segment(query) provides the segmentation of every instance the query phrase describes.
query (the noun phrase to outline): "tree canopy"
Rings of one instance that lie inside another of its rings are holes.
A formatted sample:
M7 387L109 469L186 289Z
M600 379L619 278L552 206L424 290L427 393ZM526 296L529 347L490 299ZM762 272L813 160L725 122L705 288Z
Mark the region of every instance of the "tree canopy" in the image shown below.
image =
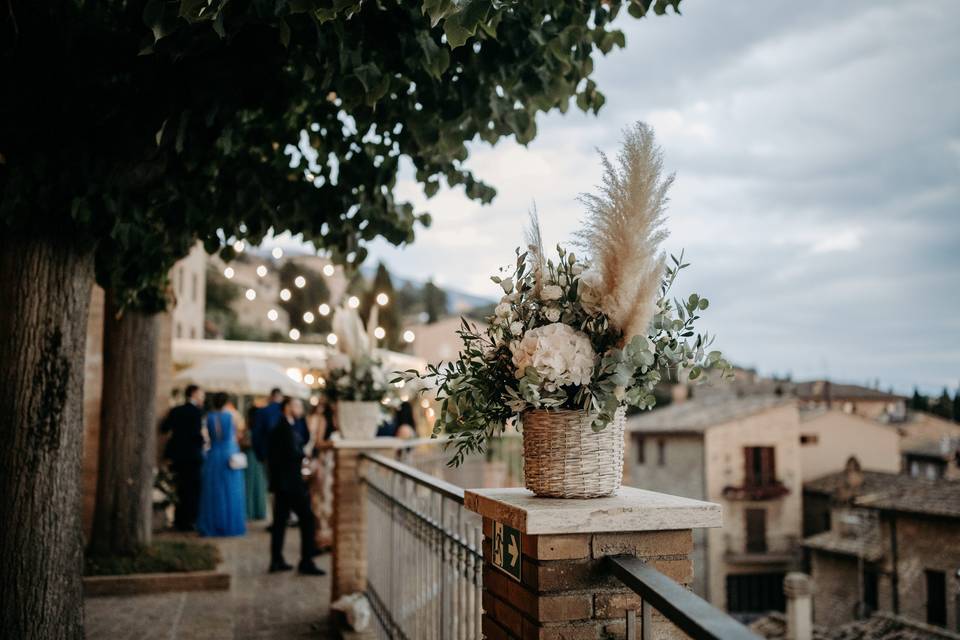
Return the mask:
M467 142L478 139L491 143L511 135L524 144L536 135L536 113L568 108L572 97L583 111L597 111L605 100L590 77L595 54L624 46L624 36L611 22L625 6L636 16L678 7L679 0L532 0L528 2L427 0L423 2L338 0L155 0L100 3L78 0L38 3L13 0L1 26L0 65L8 90L0 108L0 223L6 232L65 234L97 250L97 279L128 303L162 307L165 272L200 237L208 250L232 257L225 233L257 242L271 229L295 231L344 260L358 264L366 254L362 242L381 236L395 245L413 240L416 223L429 224L429 216L392 195L402 157L410 160L428 197L436 193L442 181L463 187L468 196L487 203L495 193L466 167Z

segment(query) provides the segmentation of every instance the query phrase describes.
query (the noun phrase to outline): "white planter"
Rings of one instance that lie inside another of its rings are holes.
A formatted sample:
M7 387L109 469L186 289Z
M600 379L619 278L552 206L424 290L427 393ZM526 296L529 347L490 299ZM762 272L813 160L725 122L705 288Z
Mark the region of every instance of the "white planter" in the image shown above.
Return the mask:
M343 440L368 440L374 438L382 418L381 403L374 401L338 401L338 427Z

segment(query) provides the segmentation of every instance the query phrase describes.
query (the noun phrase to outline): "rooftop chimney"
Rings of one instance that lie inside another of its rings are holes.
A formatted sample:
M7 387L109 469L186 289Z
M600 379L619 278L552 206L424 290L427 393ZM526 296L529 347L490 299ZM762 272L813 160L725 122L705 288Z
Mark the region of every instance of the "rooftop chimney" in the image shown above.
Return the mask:
M789 572L784 579L784 593L786 597L786 640L812 640L813 633L812 612L812 597L813 585L811 577L801 572Z

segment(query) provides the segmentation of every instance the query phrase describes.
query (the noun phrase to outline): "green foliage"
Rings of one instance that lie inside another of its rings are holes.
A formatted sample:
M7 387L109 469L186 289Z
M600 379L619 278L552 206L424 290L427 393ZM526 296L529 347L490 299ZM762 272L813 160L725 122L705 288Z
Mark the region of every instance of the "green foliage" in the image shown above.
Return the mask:
M916 387L910 402L910 409L917 411L929 411L929 400L925 395L921 395Z
M381 346L394 350L400 350L404 345L402 338L403 325L396 293L387 267L381 262L378 266L373 280L369 289L362 299L360 308L362 317L368 318L372 307L376 302L376 297L381 293L386 294L388 298L388 304L378 308L378 325L384 328L386 334L385 339L381 342Z
M934 414L949 420L953 420L954 412L954 402L949 395L948 389L944 387L941 394L931 406L930 411Z
M424 309L427 315L427 323L433 323L447 315L447 296L445 291L433 283L432 278L424 285L423 292L423 301Z
M495 192L466 168L467 142L478 138L491 144L508 135L525 144L535 137L537 113L568 108L572 98L583 111L597 112L605 99L590 79L594 55L625 45L624 35L611 24L625 4L619 0L453 1L267 0L150 0L106 3L74 2L11 4L0 47L0 72L10 90L0 102L0 233L70 234L78 243L97 248L98 279L125 303L151 309L166 304L165 274L197 238L229 260L229 236L244 237L257 244L269 230L292 230L354 265L367 255L363 243L379 236L396 245L413 241L415 224L429 224L429 215L393 198L400 158L409 158L427 195L435 194L441 182L462 187L469 198L489 203ZM632 0L627 6L633 16L661 13L678 1Z
M330 292L323 275L311 269L298 264L293 260L286 260L279 270L280 287L288 289L292 294L289 300L285 301L281 299L278 304L288 313L291 328L296 328L303 333L328 333L330 329L330 316L319 315L318 308L321 303L330 303ZM301 275L305 281L305 285L301 288L296 286L295 279ZM313 314L315 320L309 324L303 319L306 312Z
M89 556L85 557L84 575L126 575L142 573L155 573L201 571L209 571L215 569L220 557L218 549L212 544L183 540L158 540L135 556Z

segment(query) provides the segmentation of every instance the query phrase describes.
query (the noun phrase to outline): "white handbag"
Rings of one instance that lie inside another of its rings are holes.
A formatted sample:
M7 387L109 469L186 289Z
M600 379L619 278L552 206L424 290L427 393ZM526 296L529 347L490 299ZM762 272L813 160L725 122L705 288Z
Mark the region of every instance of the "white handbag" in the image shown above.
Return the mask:
M229 468L235 470L242 470L247 468L248 464L248 459L246 454L242 452L236 452L229 457L228 462Z

